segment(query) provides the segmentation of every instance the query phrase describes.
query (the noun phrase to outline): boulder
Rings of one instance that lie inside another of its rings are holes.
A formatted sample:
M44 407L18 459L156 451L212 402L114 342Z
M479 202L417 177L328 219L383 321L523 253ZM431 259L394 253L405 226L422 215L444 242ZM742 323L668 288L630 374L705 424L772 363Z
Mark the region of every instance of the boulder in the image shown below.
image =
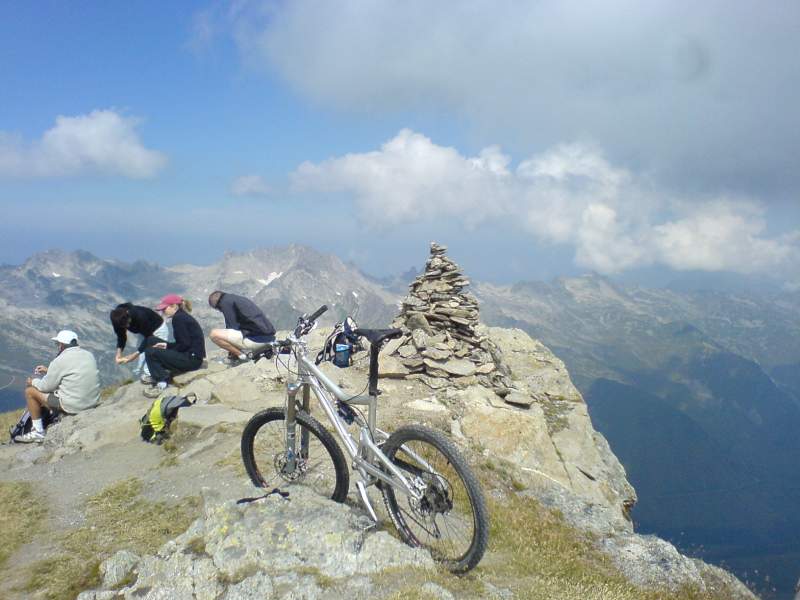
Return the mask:
M425 316L417 313L410 315L406 321L406 326L410 331L421 330L427 334L431 334L434 332Z
M569 489L570 480L556 449L551 440L541 408L534 404L529 411L521 411L510 408L499 408L493 405L493 393L482 386L474 386L464 391L461 397L465 405L464 414L461 420L461 430L464 436L485 448L489 455L508 461L517 467L553 480Z
M426 348L428 341L428 337L426 333L421 329L414 329L411 334L412 340L415 348L419 351L423 350Z
M392 339L385 343L380 352L380 357L391 355L395 353L403 344L405 344L408 338L406 336L402 336L398 338Z
M506 403L525 408L529 407L534 401L532 397L528 394L525 394L515 390L514 390L503 399Z
M409 374L409 369L399 360L391 356L385 356L380 359L378 377L395 378L402 378Z
M431 359L438 361L447 359L453 354L449 351L440 349L433 347L435 348L427 348L421 352L423 357Z
M129 578L140 559L137 555L127 550L120 550L111 557L102 562L100 566L100 572L102 576L103 587L111 589L116 588Z

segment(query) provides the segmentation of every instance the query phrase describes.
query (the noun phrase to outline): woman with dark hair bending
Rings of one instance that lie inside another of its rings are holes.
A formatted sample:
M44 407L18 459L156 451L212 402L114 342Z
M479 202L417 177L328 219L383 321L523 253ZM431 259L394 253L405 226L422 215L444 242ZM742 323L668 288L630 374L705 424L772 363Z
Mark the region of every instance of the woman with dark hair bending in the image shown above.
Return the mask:
M173 374L197 370L201 367L205 354L205 342L203 332L198 322L190 315L191 303L176 294L169 294L162 299L156 310L162 312L165 318L171 319L174 341L169 343L160 342L145 349L146 362L150 371L151 381L155 386L145 390L145 396L156 397L166 389L169 379Z
M137 364L133 371L137 376L141 373L144 378L150 375L145 362L145 348L156 343L165 342L169 339L169 328L163 317L150 308L129 303L124 303L119 305L111 311L110 318L117 340L115 364L125 364L138 359ZM127 331L140 335L139 343L136 351L127 355L122 355L127 343Z

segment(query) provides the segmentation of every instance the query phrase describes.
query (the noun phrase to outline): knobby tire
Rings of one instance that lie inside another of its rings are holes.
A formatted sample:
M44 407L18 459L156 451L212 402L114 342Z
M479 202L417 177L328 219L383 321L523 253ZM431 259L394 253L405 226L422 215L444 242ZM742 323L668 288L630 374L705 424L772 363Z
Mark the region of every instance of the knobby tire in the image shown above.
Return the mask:
M487 507L479 483L456 446L441 433L422 426L411 425L398 428L382 446L383 453L408 477L427 482L425 498L419 502L413 501L405 494L389 485L381 486L385 504L393 523L404 541L409 545L427 548L435 559L455 573L464 573L475 567L482 558L488 543L489 524ZM428 469L405 451L406 447L421 455L432 468Z
M278 485L288 485L308 483L311 478L303 474L295 480L282 474L276 465L285 455L285 412L283 408L274 407L260 412L253 416L246 425L241 440L241 452L245 468L253 484L259 487L266 488ZM316 472L325 474L332 464L335 481L334 485L325 486L334 488L328 497L337 502L343 502L347 496L349 485L349 473L346 461L341 449L330 432L326 429L312 416L299 410L296 414L296 452L300 452L301 431L306 430L320 445L315 445L315 456L301 457Z

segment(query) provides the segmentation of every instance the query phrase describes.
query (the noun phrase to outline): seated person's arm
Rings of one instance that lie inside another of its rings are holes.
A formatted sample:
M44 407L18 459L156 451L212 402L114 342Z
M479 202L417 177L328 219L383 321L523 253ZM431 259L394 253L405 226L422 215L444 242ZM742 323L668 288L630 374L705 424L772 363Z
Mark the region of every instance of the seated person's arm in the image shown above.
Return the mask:
M185 352L190 349L191 345L190 344L191 336L186 324L182 321L175 321L173 318L173 334L176 341L166 344L166 348L180 352ZM160 345L156 345L157 348Z
M114 331L117 337L117 345L116 350L115 361L118 365L128 361L121 355L127 343L127 332L125 328L120 329L115 324Z
M50 393L57 390L61 382L63 375L57 361L54 360L47 369L45 376L39 379L33 379L31 385L40 391L46 393Z

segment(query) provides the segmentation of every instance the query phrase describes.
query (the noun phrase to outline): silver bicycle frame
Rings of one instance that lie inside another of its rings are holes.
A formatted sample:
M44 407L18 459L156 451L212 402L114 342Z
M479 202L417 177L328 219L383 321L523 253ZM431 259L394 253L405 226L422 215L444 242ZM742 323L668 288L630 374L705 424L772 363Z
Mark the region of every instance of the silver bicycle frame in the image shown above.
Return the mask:
M381 443L389 437L386 433L376 428L377 397L366 395L352 396L342 390L311 361L307 357L304 345L300 342L295 342L293 352L298 364L298 377L296 381L287 383L286 447L292 451L295 447L295 433L294 428L296 409L300 408L310 414L310 390L314 392L319 404L332 424L352 461L352 465L361 475L365 485L372 485L379 480L396 488L418 500L422 498L422 492L409 482L408 478L386 457L374 440L370 432L377 434L381 438ZM367 427L361 426L358 444L346 427L346 425L338 415L331 394L334 398L351 405L363 405L368 407ZM308 433L303 430L300 447L301 456L307 456L308 448ZM428 468L427 462L408 449L404 450ZM287 462L287 467L294 469L294 458L292 454ZM298 402L297 394L302 387L302 402ZM378 464L382 465L385 470L381 469Z

